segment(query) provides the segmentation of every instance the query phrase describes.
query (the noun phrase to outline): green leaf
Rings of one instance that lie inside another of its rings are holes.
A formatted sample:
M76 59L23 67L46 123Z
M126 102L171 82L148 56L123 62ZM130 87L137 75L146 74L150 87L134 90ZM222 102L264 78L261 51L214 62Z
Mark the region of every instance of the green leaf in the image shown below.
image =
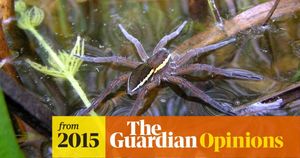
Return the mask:
M30 66L39 71L47 75L53 76L59 78L65 78L65 77L64 73L58 70L52 69L54 68L49 68L45 66L43 66L35 62L30 61L32 60L26 59L26 61L29 65L30 63Z
M18 145L13 128L11 122L7 109L3 94L1 90L0 91L0 135L0 157L7 158L22 158L24 157Z

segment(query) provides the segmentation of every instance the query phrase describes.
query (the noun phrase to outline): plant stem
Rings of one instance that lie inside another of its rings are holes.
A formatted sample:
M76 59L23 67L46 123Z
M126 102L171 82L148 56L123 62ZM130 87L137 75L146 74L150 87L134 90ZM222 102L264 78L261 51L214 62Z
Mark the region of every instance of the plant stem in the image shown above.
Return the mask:
M35 28L32 27L28 29L36 38L41 46L48 52L50 56L58 65L62 70L65 70L65 66L59 58L55 52L47 43L41 35L37 32Z
M76 91L87 108L88 107L91 105L91 104L86 96L84 92L75 78L71 75L67 75L66 78L68 79L72 86Z
M31 27L32 28L28 28L28 29L36 38L40 43L40 44L49 54L52 59L57 63L60 68L60 69L65 71L65 66L53 49L49 46L42 36L37 32L35 28ZM74 76L70 74L68 72L64 72L65 76L71 84L72 86L80 97L87 109L91 104L87 97L85 93L80 86L78 82L74 77ZM98 115L93 111L91 111L90 114L93 115Z
M214 19L216 24L220 29L224 30L224 22L219 12L215 3L215 0L208 0L209 7Z

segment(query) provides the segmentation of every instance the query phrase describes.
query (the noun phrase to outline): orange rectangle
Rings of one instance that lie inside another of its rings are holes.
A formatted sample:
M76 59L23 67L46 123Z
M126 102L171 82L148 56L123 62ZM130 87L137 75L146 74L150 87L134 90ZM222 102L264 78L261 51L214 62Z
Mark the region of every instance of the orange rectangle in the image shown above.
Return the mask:
M191 116L189 117L107 117L106 128L106 156L109 157L300 157L300 117L204 117L195 117Z

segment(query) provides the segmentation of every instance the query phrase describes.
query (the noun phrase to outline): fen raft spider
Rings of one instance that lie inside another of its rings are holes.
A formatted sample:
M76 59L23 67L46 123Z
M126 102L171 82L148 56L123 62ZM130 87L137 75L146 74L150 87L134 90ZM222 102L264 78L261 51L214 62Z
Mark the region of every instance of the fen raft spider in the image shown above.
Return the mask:
M232 111L232 107L223 105L213 99L182 76L188 74L195 72L204 71L227 77L248 80L262 80L262 76L246 70L240 69L225 69L217 68L211 65L194 63L188 64L191 59L210 51L220 48L236 41L235 38L231 38L218 43L199 48L191 49L177 57L172 57L168 49L164 48L168 42L178 36L188 21L185 21L173 32L163 37L156 46L153 51L152 56L148 56L140 42L137 39L127 32L121 24L118 25L121 31L124 35L135 47L142 62L131 61L124 57L117 56L105 57L91 57L85 56L81 57L84 61L103 64L106 63L112 63L119 66L123 66L132 69L132 71L124 74L109 83L108 87L101 92L99 96L95 98L91 106L78 112L77 115L85 115L91 110L97 108L108 95L123 85L127 83L127 94L132 95L138 95L130 111L129 115L142 115L147 109L142 108L144 103L146 95L153 89L158 86L163 82L165 82L177 85L181 88L190 91L192 95L199 98L217 110L228 115L238 115Z

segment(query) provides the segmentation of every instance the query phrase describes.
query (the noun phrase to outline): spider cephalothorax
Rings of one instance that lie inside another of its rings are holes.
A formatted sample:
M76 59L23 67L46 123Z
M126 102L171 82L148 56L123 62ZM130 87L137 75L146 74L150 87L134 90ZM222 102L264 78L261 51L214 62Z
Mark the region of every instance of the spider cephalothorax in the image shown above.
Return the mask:
M160 85L162 81L165 82L177 85L185 90L189 90L193 96L195 96L199 98L221 112L231 115L235 115L231 107L222 105L222 104L216 101L183 77L184 75L200 71L205 71L228 77L251 80L262 80L261 76L249 71L240 69L225 69L217 68L213 66L205 64L196 64L198 63L187 64L191 59L202 54L222 47L235 41L235 38L231 38L227 40L200 48L191 49L177 58L172 59L170 52L164 47L171 40L178 36L186 24L186 21L178 27L175 31L163 37L155 47L151 56L149 57L139 41L125 30L122 25L118 26L126 38L134 44L140 58L141 58L142 62L131 61L124 57L113 56L111 57L82 57L83 60L98 63L112 63L120 66L124 66L133 70L129 73L123 74L111 82L106 89L102 91L98 97L94 100L92 105L87 109L80 111L79 115L85 114L94 108L95 108L114 90L123 85L127 82L127 93L130 95L138 95L130 111L129 115L141 115L147 110L142 108L147 93Z
M154 76L161 71L166 70L164 69L168 68L168 65L171 59L171 55L166 49L162 48L155 54L146 60L146 63L139 65L131 74L128 80L127 89L127 93L131 95L136 94L141 87L146 84L149 80L153 79L153 75Z

